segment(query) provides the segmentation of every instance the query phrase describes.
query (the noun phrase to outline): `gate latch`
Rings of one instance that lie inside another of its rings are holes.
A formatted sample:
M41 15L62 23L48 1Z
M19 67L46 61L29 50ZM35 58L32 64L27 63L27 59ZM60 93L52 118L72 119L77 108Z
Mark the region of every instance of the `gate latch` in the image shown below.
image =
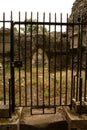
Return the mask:
M21 66L22 68L22 61L15 61L14 63L14 67L20 68Z

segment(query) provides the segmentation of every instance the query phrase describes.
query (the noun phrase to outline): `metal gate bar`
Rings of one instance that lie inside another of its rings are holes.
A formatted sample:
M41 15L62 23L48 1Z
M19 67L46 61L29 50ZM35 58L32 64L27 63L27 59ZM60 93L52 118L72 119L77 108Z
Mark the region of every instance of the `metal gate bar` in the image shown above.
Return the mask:
M81 23L75 23L73 17L73 23L68 23L68 14L67 17L67 23L63 23L62 20L62 13L61 15L61 19L60 23L56 22L56 13L55 16L55 22L51 22L51 14L49 14L49 22L45 22L45 12L43 15L43 22L39 22L39 13L37 13L37 21L35 22L33 22L32 13L31 14L31 21L27 22L21 22L20 19L20 13L19 16L19 20L18 22L14 22L14 26L17 25L19 25L19 45L18 44L19 48L18 50L19 54L19 61L21 60L20 53L21 53L20 42L20 31L21 25L25 25L25 94L25 104L27 105L22 105L21 100L21 81L21 69L19 66L19 103L20 101L19 106L28 106L27 91L28 90L26 86L27 86L27 78L26 61L27 63L26 55L27 47L26 49L27 43L27 34L26 29L29 24L31 27L30 36L31 34L30 51L30 81L31 85L30 89L31 93L30 92L31 98L31 105L29 105L32 109L36 107L37 108L43 108L43 114L44 112L44 108L46 108L52 106L57 106L69 105L67 100L68 92L68 72L68 56L69 52L68 43L68 27L71 26L72 30L72 64L71 81L71 104L70 104L72 107L72 90L73 84L74 66L74 30L75 26L78 26L78 44L80 40L81 44L82 42L80 38L81 38L80 30L82 32L81 28L79 27L83 24ZM39 105L39 69L38 59L39 51L38 53L39 43L39 25L42 25L43 27L43 43L42 47L43 55L42 61L43 79L42 77L43 85L43 93L42 91L43 97L43 101L42 105ZM56 66L56 31L57 26L61 27L60 28L60 35L61 33L60 40L60 53L59 51L60 59L60 63L59 61L60 67L60 91L59 101L60 101L59 105L56 99L56 71L57 73ZM45 90L45 83L44 85L45 79L44 57L45 47L45 36L44 38L45 33L44 28L47 24L49 29L48 38L48 74L48 103L46 106L45 101L45 96L44 98ZM36 25L36 73L35 71L36 75L35 77L36 81L36 89L35 87L36 95L36 105L33 105L33 83L32 81L33 77L32 62L33 54L32 50L33 44L32 39L33 41L33 30L32 32L33 25ZM53 105L51 103L51 67L51 26L54 26L54 49L54 53L53 55L55 56L54 59L54 91L54 101ZM66 26L67 28L66 35L67 33L66 40L66 53L65 51L66 57L66 77L65 86L65 90L64 90L63 89L63 83L62 85L63 79L62 77L63 73L63 65L62 61L63 57L63 26ZM81 72L81 66L79 67L79 62L81 62L81 55L78 54L80 54L81 46L78 45L78 49L79 51L77 51L78 57L77 56L78 62L77 75L77 81L78 79L78 74L80 70L80 74ZM62 101L63 99L61 98L65 95L65 103L63 105ZM77 88L76 92L78 97L78 81L77 83ZM27 13L25 16L25 19L27 19ZM66 91L65 92L65 94L63 94L62 95L63 91ZM56 113L56 110L55 111ZM79 68L79 70L78 69Z
M30 107L31 109L31 114L33 114L33 109L40 109L42 110L42 114L44 114L46 109L51 108L53 109L53 113L56 113L56 107L59 106L71 106L72 109L72 99L75 98L77 102L78 101L80 100L80 105L82 105L83 96L85 102L87 97L87 91L86 93L87 88L86 84L87 74L87 56L86 50L85 52L85 67L84 71L82 68L84 55L83 54L83 44L82 46L83 40L84 26L87 26L87 23L83 23L82 21L75 22L74 16L72 22L69 22L68 14L67 17L67 22L63 22L63 18L61 13L60 18L60 22L57 21L57 17L56 12L54 16L54 21L52 21L52 16L50 12L49 14L48 23L46 20L46 15L47 14L43 13L43 21L39 22L39 13L37 13L37 17L35 22L33 19L33 13L31 13L30 19L28 22L28 16L26 12L25 15L25 20L21 22L21 15L19 11L19 20L17 21L13 21L12 15L12 11L11 14L11 21L6 21L5 18L5 13L3 13L3 20L0 21L0 24L1 22L3 27L2 30L2 40L1 44L2 48L0 55L3 67L3 73L1 78L3 83L2 87L3 89L3 101L5 105L7 100L11 100L8 98L7 89L8 89L7 84L7 72L10 74L8 78L8 79L12 79L10 84L12 89L11 95L12 99L12 111L14 111L15 106L18 107L22 106L25 107ZM9 44L10 46L9 61L10 65L9 66L9 70L7 71L6 52L6 23L10 23L10 40ZM75 46L75 32L76 26L78 31L77 36L78 45L76 49ZM35 65L33 62L33 58L36 58ZM40 55L42 59L40 64L39 66ZM63 30L66 26L66 30L64 35L64 30ZM69 44L69 39L71 38L71 44ZM45 57L47 60L46 66L45 63ZM32 30L34 26L36 30ZM17 31L15 34L15 29L16 27ZM86 35L85 39L87 42L87 37ZM23 33L21 29L22 28L24 29ZM45 30L47 26L47 32L45 32L46 30ZM60 33L58 35L58 28ZM86 46L84 50L85 50L87 49L87 47ZM42 31L39 29L41 27ZM53 31L52 33L52 29L53 27ZM71 33L71 36L70 35L69 33ZM87 34L87 29L86 32ZM41 39L41 44L40 42ZM76 62L75 60L76 57ZM80 83L79 81L80 78ZM70 31L71 28L71 32Z

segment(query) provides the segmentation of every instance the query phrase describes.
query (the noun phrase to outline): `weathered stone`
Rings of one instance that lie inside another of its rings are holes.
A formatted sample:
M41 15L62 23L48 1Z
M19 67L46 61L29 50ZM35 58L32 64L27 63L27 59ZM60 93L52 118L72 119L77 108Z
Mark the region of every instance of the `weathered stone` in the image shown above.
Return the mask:
M71 23L75 22L74 23L84 22L82 23L87 22L87 0L76 0L73 5L72 8L71 14L69 18L69 22L73 22ZM74 28L74 35L73 33L74 37L74 48L78 48L78 42L79 36L80 38L81 36L80 37L79 34L79 25L75 25ZM87 30L85 25L84 24L82 34L80 35L82 35L82 47L85 47L86 45L86 34ZM72 32L73 28L69 26L68 28L69 30L69 35L71 38L72 41ZM70 40L70 46L72 49L72 43Z
M72 21L74 15L74 21L77 22L78 22L78 18L81 17L84 23L85 22L87 21L87 1L85 0L76 0L73 5L72 9L72 13L71 14L69 20Z
M5 105L3 101L0 101L0 118L4 118L9 117L9 102L5 102L7 103Z
M82 100L81 104L80 106L80 101L76 101L74 98L72 101L72 105L75 110L76 113L83 114L87 114L87 101Z
M36 65L38 61L38 65L42 66L44 60L44 65L47 65L49 61L50 63L50 67L51 69L49 70L54 70L55 67L58 68L60 67L60 61L61 57L60 56L60 52L62 55L62 67L64 68L66 65L66 49L66 47L68 52L69 48L69 43L66 43L66 35L64 32L62 35L62 44L61 41L61 34L60 32L56 32L56 39L55 36L55 32L51 32L50 34L50 38L49 40L49 35L48 33L43 35L44 34L40 33L37 35L36 33L32 34L32 36L32 38L30 33L28 33L26 34L26 38L25 39L25 34L21 34L20 37L20 49L19 46L19 40L17 35L15 35L15 60L19 60L19 57L21 58L20 59L23 63L23 66L27 65L26 68L26 70L30 70L30 65L32 61L32 65ZM55 58L56 60L56 66L55 63ZM19 54L19 49L20 51L20 55ZM67 47L68 44L68 49ZM44 49L44 54L43 52ZM44 36L44 40L43 38Z
M66 119L68 122L68 126L69 126L68 130L73 130L71 129L80 130L87 130L87 114L80 115L75 112L74 109L70 110L69 107L64 107L64 112L66 115Z
M5 42L5 53L8 53L10 50L10 29L6 28L5 29L4 31L2 27L0 30L0 55L3 51L3 45ZM3 37L3 33L4 35L4 40Z
M21 116L22 108L15 108L15 113L12 113L12 117L10 118L0 118L0 130L20 130L20 122Z
M75 66L78 66L77 64L78 60L80 62L79 64L81 64L81 68L85 68L86 66L86 59L87 53L86 55L87 40L87 29L86 25L82 26L82 27L78 24L79 25L74 25L74 31L72 26L68 26L68 31L70 43L70 50L73 50L74 54L74 55L73 57L75 58L72 60L77 62L74 62L75 65L74 64L75 68L78 68ZM76 0L73 4L71 14L68 20L68 22L75 23L83 22L83 23L87 22L87 0ZM78 59L78 53L80 57L81 55L80 59L81 58L83 59L79 60ZM81 31L82 29L82 33ZM73 35L72 33L73 31Z
M42 49L38 49L37 52L36 51L33 55L32 61L32 65L35 66L37 65L37 60L38 62L38 67L44 66L43 65L44 62L44 65L48 65L48 58L45 52L43 54L43 50ZM44 54L44 59L43 60L43 56ZM38 55L38 56L37 57L37 55Z

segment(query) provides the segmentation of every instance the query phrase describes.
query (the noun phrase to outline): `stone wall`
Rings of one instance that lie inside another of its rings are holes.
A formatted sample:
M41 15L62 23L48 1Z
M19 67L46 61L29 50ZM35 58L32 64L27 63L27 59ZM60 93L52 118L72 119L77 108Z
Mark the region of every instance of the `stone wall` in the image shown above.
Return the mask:
M82 53L82 65L84 66L85 65L86 57L86 53L85 49L86 51L87 41L87 35L86 37L87 33L87 27L84 25L82 28L82 32L81 34L80 31L81 31L81 27L80 25L80 29L79 31L79 26L75 25L74 28L74 33L72 37L72 32L73 28L72 27L68 27L69 31L70 43L70 48L71 50L74 49L76 50L77 48L77 54L78 52L78 44L81 43L82 45L81 49ZM76 22L74 23L83 22L83 23L87 22L87 0L76 0L73 4L70 17L69 18L69 22ZM72 39L74 35L74 45L72 49ZM80 34L80 36L79 36L79 32ZM81 38L79 40L79 37ZM82 43L81 41L82 38Z
M33 34L31 38L31 36L29 32L28 34L27 32L26 37L25 39L25 34L21 34L20 37L20 42L19 44L19 39L17 33L15 36L15 45L14 47L16 51L15 52L15 60L19 60L20 59L23 63L24 67L26 63L29 70L30 66L30 63L32 59L32 65L36 64L36 62L37 56L36 56L38 52L38 57L39 65L41 61L40 61L42 56L43 50L42 52L43 48L43 36L42 34L38 34L38 37L37 34ZM44 43L45 44L46 44L45 40ZM48 57L46 56L45 56L45 58ZM47 62L47 59L45 59L46 60ZM46 53L44 54L46 55ZM42 51L39 51L40 50Z
M87 0L77 0L74 2L71 10L71 14L69 18L69 22L79 23L78 22L87 22ZM74 30L76 35L78 33L78 29L79 27L77 26L74 27ZM85 33L86 30L85 26L83 26L83 32ZM72 29L72 27L68 29L70 29L70 33ZM71 34L71 33L70 34Z
M38 60L38 65L41 66L42 66L43 62L44 61L44 66L45 65L49 65L48 64L50 61L51 69L51 70L55 68L55 65L57 69L60 67L61 57L62 59L62 67L64 68L66 65L66 50L67 44L70 45L68 44L70 43L66 43L67 39L66 41L66 33L62 34L62 44L61 41L61 34L60 32L56 32L56 40L55 37L54 32L53 32L51 33L50 34L50 38L49 40L49 35L48 33L43 35L42 33L41 35L41 33L37 35L38 34L33 34L31 38L31 35L28 33L26 36L26 40L25 38L25 34L21 34L20 39L20 48L19 47L19 43L17 34L15 37L15 60L19 60L20 59L23 63L23 65L27 64L28 69L28 71L30 67L30 63L32 60L32 65L34 65L34 67L37 63ZM55 55L56 56L56 66L55 64ZM43 54L44 54L44 60L43 60ZM19 51L20 49L20 54L19 55ZM44 53L43 52L43 48L44 49ZM43 38L44 36L44 40ZM69 50L69 46L68 47ZM26 60L25 58L26 56Z
M62 39L61 38L61 34L60 32L56 32L56 39L55 36L55 32L51 32L50 35L50 40L49 37L49 33L44 34L44 37L42 33L39 33L38 35L34 33L31 38L31 34L29 33L26 34L26 38L25 39L25 34L21 33L20 35L20 39L19 40L19 35L16 31L16 33L14 33L14 61L22 61L23 65L23 68L26 64L28 71L30 68L30 63L32 60L32 65L36 66L37 62L38 59L38 65L42 66L43 62L44 61L44 64L48 66L49 61L50 62L51 70L56 68L54 67L57 66L56 67L57 69L60 68L60 63L62 62L62 67L64 68L66 65L66 50L67 44L69 45L69 43L67 43L66 37L66 34L64 33L62 33ZM5 40L5 59L9 61L10 59L10 31L9 29L5 29L5 36L4 34ZM1 37L0 38L0 48L1 46L0 55L2 59L3 51L3 32L1 29L0 33ZM44 60L43 61L43 54L44 54ZM57 62L56 63L56 65L55 66L55 61ZM43 52L43 48L44 49L44 53ZM56 60L55 60L55 58L56 55ZM61 41L61 39L62 40L62 44ZM69 46L68 45L68 47L69 50ZM8 57L7 55L8 53ZM61 59L62 57L62 60Z
M83 20L85 22L87 22L87 0L76 0L73 4L72 8L72 12L70 16L70 18L71 22L74 15L74 21L77 22L78 20L79 15Z
M2 27L0 30L0 55L3 51L3 43L5 45L4 50L5 48L5 54L9 52L10 48L10 29L7 28L3 31ZM3 37L3 35L4 35L4 36Z

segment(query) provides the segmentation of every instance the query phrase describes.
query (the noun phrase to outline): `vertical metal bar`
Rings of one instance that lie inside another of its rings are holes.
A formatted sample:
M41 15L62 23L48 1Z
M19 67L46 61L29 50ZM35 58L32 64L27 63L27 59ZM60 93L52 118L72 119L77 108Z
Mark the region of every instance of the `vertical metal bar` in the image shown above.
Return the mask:
M67 15L67 24L66 37L66 85L65 98L65 105L67 105L67 93L68 85L67 87L68 83L68 13Z
M27 38L26 40L26 32L27 34L26 30L27 32L27 27L25 23L25 104L27 107L27 77L26 73L27 67L26 69L27 65L27 61L26 57L27 58L26 50L27 46L26 48L27 45L26 42ZM27 11L25 14L25 22L27 18Z
M30 26L30 39L31 37L30 41L31 39L30 44L30 86L31 90L30 88L31 96L31 116L32 114L32 105L33 107L32 98L32 23ZM32 21L32 11L31 13L31 23Z
M15 79L14 74L14 24L12 20L12 11L11 13L11 30L10 37L11 41L10 39L11 43L10 45L11 51L10 51L11 65L11 88L12 88L11 92L12 94L11 93L12 99L12 112L14 112L15 104L15 89L14 80L15 82L14 77Z
M56 113L56 12L55 14L55 20L54 33L54 108L55 106L54 111L55 109L54 113Z
M81 104L82 101L82 78L80 76L79 81L79 100Z
M79 111L81 115L82 110L81 112L82 104L82 78L80 76L79 83L80 81L79 86L79 95L80 107L80 111Z
M3 40L2 38L3 42L2 40L3 44L3 90L4 100L4 104L6 104L6 92L5 79L5 13L3 13Z
M11 108L12 110L11 105L11 91L12 93L11 88L11 79L9 79L9 116L11 119Z
M60 25L60 31L61 35L60 42L60 104L61 106L62 96L62 25ZM62 24L62 12L60 16L61 22Z
M50 35L51 29L50 25L51 19L51 13L49 13L49 47L48 51L49 55L48 53L49 57L49 107L50 105L50 56L51 58L50 51Z
M78 80L80 75L80 41L81 43L80 38L80 18L78 18L78 24L79 22L78 29L78 44L77 57L77 95L76 93L77 97L76 95L76 101L78 101L78 96L79 92L78 94L79 85L78 82L80 81Z
M38 105L38 27L39 29L38 21L38 17L39 15L37 11L37 25L35 26L37 26L36 39L36 80L37 84L36 82L37 95L37 107Z
M85 49L86 53L85 51L86 55L86 59L85 68L85 79L84 92L84 100L86 101L87 88L87 24L86 26L86 51Z
M21 58L20 53L21 50L20 49L20 44L21 46L20 41L20 11L19 14L19 28L18 41L18 57L20 62ZM19 103L21 107L21 70L19 66Z
M72 64L71 67L72 65L71 78L71 110L72 108L72 98L73 86L73 80L74 74L73 76L74 66L74 17L73 15L73 20L72 33L72 62L71 60Z
M75 98L75 84L76 86L75 80L76 76L74 76L73 83L73 87L72 94L72 98Z
M81 78L81 73L82 63L82 40L83 30L83 26L82 25L78 25L80 26L79 39L79 72L80 74L79 74ZM81 20L80 23L82 22Z
M43 24L43 115L44 113L44 54L45 48L44 50L45 45L44 47L45 40L45 36L44 38L45 34L45 30L44 29L45 29L45 25ZM45 12L43 15L43 21L45 24Z

